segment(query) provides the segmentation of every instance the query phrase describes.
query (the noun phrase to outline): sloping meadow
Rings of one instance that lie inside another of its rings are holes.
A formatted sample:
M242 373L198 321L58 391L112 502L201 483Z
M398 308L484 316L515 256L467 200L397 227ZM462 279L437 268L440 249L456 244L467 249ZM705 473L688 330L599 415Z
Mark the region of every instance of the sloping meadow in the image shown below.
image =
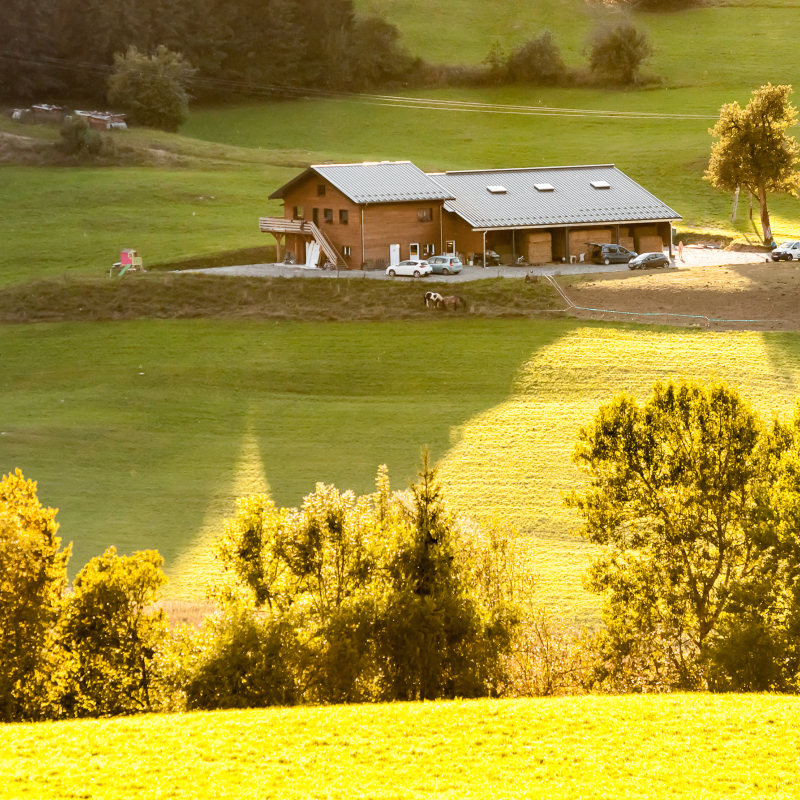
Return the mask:
M592 553L573 533L579 520L562 505L563 494L582 482L570 459L579 430L602 404L623 390L645 399L657 377L721 377L740 388L764 417L793 411L800 372L800 334L723 332L579 324L573 321L441 319L422 322L299 323L148 320L87 325L71 323L0 327L2 390L0 397L0 471L17 468L38 481L41 501L60 509L61 536L75 544L71 572L113 543L121 553L156 547L164 556L173 582L166 597L201 600L214 566L207 553L240 495L264 490L280 505L298 505L319 480L362 494L372 491L378 464L387 463L394 488L404 488L415 475L421 446L429 444L452 507L473 516L508 518L535 546L542 600L569 621L596 622L599 602L582 589L582 573Z

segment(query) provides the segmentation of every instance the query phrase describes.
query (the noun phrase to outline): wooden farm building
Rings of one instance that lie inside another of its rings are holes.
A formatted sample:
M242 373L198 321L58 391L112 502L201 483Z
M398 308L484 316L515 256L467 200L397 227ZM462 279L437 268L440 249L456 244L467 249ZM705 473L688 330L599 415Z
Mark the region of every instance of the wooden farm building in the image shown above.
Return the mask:
M669 250L672 255L672 223L681 216L612 165L460 171L427 174L408 161L312 166L269 196L284 201L284 217L260 219L260 229L276 236L279 261L284 252L291 252L299 263L331 263L342 269L379 267L407 259L445 253L461 255L462 261L486 263L486 251L495 251L504 264L514 264L519 257L531 264L589 259L589 243L616 243L638 252Z

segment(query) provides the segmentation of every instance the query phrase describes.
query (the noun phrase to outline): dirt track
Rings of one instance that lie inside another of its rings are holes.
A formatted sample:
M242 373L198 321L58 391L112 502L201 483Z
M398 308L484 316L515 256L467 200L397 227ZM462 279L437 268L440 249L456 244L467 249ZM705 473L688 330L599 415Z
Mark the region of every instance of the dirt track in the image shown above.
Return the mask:
M710 266L586 276L577 279L562 277L559 282L566 295L576 306L627 313L613 314L600 311L574 311L575 316L679 325L697 325L719 329L800 330L800 265L786 262L761 263Z

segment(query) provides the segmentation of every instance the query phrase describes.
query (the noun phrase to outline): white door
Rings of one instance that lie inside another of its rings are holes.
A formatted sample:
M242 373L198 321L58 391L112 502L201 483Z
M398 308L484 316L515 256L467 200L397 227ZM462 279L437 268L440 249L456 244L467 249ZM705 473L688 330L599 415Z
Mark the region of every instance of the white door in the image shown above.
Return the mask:
M306 243L306 267L311 268L316 268L318 264L320 252L320 245L316 242L312 241Z
M390 266L396 266L400 261L400 244L390 244Z
M409 258L412 259L419 258L420 248L419 243L413 243L409 245Z

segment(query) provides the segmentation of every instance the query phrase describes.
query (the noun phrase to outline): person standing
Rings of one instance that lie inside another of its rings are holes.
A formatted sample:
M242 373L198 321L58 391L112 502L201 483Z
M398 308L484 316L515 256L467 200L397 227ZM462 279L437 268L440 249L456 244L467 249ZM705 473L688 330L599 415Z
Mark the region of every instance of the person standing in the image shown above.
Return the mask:
M683 253L684 245L681 239L678 244L678 249L679 257L682 262L684 262Z

